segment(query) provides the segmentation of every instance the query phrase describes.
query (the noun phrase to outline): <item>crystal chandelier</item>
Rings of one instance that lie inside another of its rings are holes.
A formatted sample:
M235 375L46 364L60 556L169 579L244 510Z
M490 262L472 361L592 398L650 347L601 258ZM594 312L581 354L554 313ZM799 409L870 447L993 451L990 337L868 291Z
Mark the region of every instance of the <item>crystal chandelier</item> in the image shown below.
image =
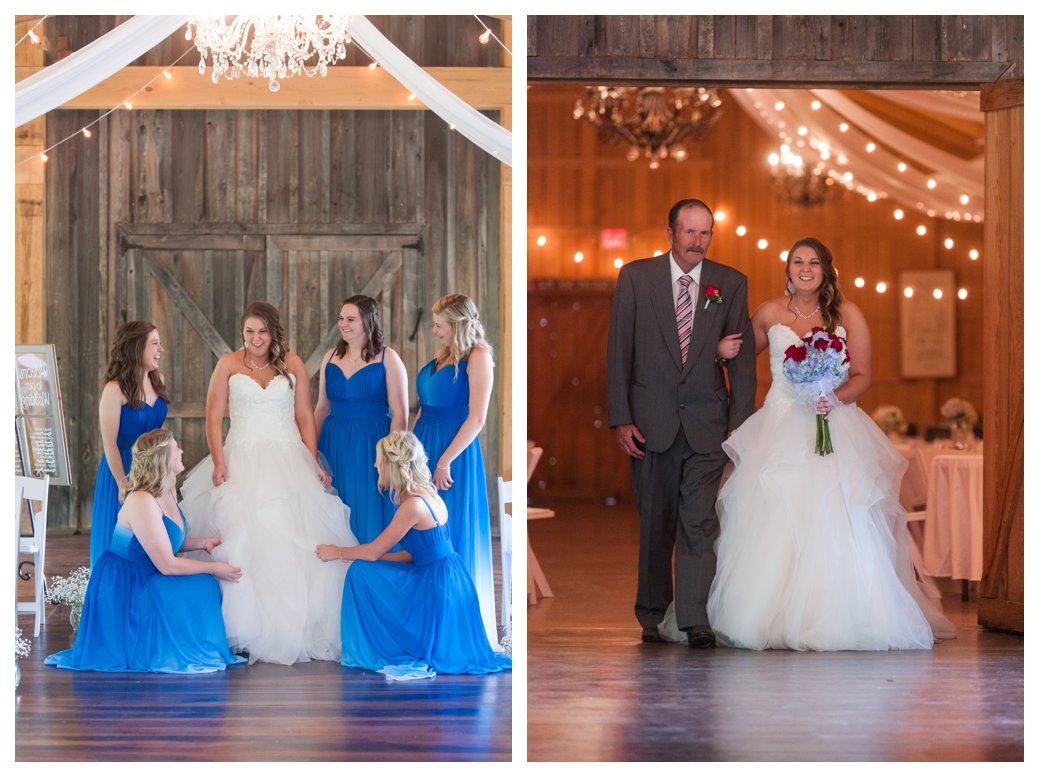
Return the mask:
M768 158L771 169L771 182L773 190L786 201L804 207L819 205L836 195L840 189L835 178L828 173L821 164L809 170L801 156L793 153L788 145L783 144L778 152L771 153Z
M280 88L279 80L292 75L326 75L328 66L346 57L346 46L350 41L349 30L350 16L326 15L322 16L235 16L229 24L224 17L192 17L187 24L186 39L193 40L201 56L199 73L205 75L207 56L212 58L212 80L216 84L221 77L232 79L242 76L267 78L270 91L275 92Z
M689 156L683 140L702 140L721 115L722 101L717 90L700 87L667 88L663 87L622 87L600 86L587 88L585 96L574 105L574 119L583 119L598 129L602 142L626 141L631 147L627 153L629 162L647 157L651 169L658 168L661 160L669 158L682 162Z

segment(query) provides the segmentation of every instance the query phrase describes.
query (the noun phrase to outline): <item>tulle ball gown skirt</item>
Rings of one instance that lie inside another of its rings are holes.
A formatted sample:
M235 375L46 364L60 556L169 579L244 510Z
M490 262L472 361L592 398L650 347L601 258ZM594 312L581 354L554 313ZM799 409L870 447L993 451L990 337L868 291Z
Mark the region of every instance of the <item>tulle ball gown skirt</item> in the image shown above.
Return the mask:
M906 464L869 417L854 405L838 408L829 416L834 453L823 457L815 453L815 411L802 405L768 401L723 444L736 466L720 491L717 503L721 532L717 548L717 572L707 606L710 623L722 644L754 649L853 650L930 649L934 637L909 560L905 515L897 500L899 483Z

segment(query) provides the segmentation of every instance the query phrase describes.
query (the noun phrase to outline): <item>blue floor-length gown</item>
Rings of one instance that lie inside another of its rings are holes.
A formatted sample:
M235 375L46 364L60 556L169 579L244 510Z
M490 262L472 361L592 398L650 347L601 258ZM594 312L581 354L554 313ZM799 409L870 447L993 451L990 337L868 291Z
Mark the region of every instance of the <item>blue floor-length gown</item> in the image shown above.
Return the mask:
M448 490L438 493L447 506L452 543L473 581L479 598L481 615L491 645L498 649L489 507L484 461L478 436L457 456L450 466L453 483ZM421 411L413 431L425 448L431 471L457 434L469 414L469 399L468 358L459 362L457 378L454 366L449 364L438 370L434 359L419 372L416 382Z
M485 631L473 582L452 545L448 522L429 529L408 531L399 544L412 555L413 563L382 561L355 561L350 564L344 585L341 622L342 634L342 665L378 670L395 679L417 679L443 674L489 674L511 669L511 659L492 650Z
M216 579L208 574L182 576L164 575L157 570L131 530L117 523L109 550L100 557L92 569L74 647L46 657L45 663L66 669L111 672L148 672L186 674L218 671L245 660L230 652L221 612L221 592ZM177 522L164 515L163 522L175 553L183 544L187 533Z
M109 548L118 512L121 506L118 496L119 489L108 465L106 455L102 453L93 495L90 552L90 567L94 566L101 555ZM137 408L132 408L128 402L122 405L116 443L120 453L125 474L129 474L132 458L132 446L142 434L162 427L167 415L168 407L165 399L158 397L153 406L144 402Z
M330 360L325 365L325 387L331 410L323 423L317 447L328 463L333 486L350 510L350 527L360 544L371 543L393 519L394 507L388 496L378 490L378 475L374 467L376 442L389 434L391 417L387 396L387 381L384 349L380 360L366 365L347 378L339 367Z

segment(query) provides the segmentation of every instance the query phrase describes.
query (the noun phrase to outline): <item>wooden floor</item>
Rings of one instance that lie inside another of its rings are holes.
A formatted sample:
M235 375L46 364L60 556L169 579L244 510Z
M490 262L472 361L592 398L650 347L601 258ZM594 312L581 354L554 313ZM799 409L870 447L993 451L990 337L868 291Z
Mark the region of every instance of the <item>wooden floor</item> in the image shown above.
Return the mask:
M633 608L638 537L637 515L631 506L555 505L556 517L530 524L530 541L555 595L528 608L528 760L533 761L1022 761L1024 754L1024 638L982 629L976 624L976 603L961 601L958 584L942 580L945 611L958 629L958 639L937 644L932 651L801 653L792 651L692 650L680 645L642 643Z
M138 675L64 671L42 665L46 655L70 647L72 636L66 607L48 607L48 620L29 657L20 661L22 678L15 697L15 756L18 761L175 761L507 761L511 760L512 674L479 676L439 676L431 680L394 683L380 674L318 661L289 667L259 663L201 676ZM49 536L47 573L64 575L88 559L88 536ZM32 618L20 616L22 634L32 636Z

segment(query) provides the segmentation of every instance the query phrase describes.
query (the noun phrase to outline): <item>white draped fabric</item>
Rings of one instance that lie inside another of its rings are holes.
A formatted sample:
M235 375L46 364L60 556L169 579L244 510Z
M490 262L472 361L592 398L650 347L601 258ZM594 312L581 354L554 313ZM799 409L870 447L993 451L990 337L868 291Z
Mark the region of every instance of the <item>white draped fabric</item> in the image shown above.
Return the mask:
M413 93L431 110L476 145L510 166L512 155L512 137L510 132L478 112L443 86L392 44L363 16L355 16L351 21L350 34L354 42L382 67Z
M189 16L145 16L137 15L73 54L19 82L16 86L15 126L20 126L63 104L93 87L148 51L171 35L188 20Z
M897 90L869 90L872 94L917 110L939 114L963 121L982 122L983 119L980 106L980 91L953 92L947 91Z
M16 127L21 125L63 104L99 83L162 41L187 22L189 16L135 16L89 45L26 79L16 85ZM510 132L478 112L429 75L388 40L363 16L353 16L349 32L355 44L414 94L425 105L469 140L511 167L512 137Z
M892 199L911 209L922 211L932 210L938 218L954 212L971 212L976 221L981 221L984 210L984 154L980 144L978 157L965 160L912 136L893 126L836 90L730 89L729 94L767 133L777 137L777 144L789 142L793 152L803 157L808 167L821 162L840 177L846 172L852 172L854 185ZM929 110L940 104L951 110L951 102L926 102ZM937 186L932 190L925 185L928 178L935 179ZM899 161L910 166L905 173L898 171ZM839 132L841 121L850 124L847 132ZM959 198L965 193L969 198L969 205L964 206ZM814 111L810 105L817 98L822 106ZM823 144L829 151L829 159L822 160ZM878 143L871 153L865 146L871 141ZM802 137L797 131L804 126L808 133ZM780 134L785 132L792 141L781 140ZM981 124L982 118L979 110L974 117ZM797 140L804 140L804 146L796 146ZM776 109L777 102L784 104L781 110Z

